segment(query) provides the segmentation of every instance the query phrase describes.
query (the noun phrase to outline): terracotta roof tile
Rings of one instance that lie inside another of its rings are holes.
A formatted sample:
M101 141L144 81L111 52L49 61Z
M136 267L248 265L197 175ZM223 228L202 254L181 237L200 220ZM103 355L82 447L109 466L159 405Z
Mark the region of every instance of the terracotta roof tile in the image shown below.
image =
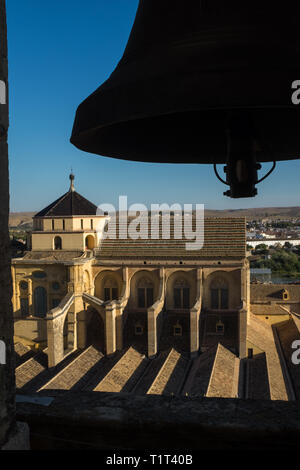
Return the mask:
M98 257L102 259L113 258L158 258L162 259L167 258L186 258L190 259L205 258L223 258L240 259L246 256L246 237L245 218L205 218L204 227L204 244L202 248L197 250L186 250L186 243L190 243L194 241L187 238L179 239L174 238L174 233L173 224L174 218L171 218L170 239L163 239L162 236L161 224L160 222L159 239L133 239L129 238L123 239L119 239L119 225L117 219L116 228L116 238L112 239L108 238L104 239L97 253ZM148 222L149 234L151 226L149 217ZM195 219L191 228L195 231Z
M256 284L252 283L250 291L251 291L251 302L260 301L275 301L282 300L282 293L285 288L289 294L289 299L285 302L294 301L300 301L300 285L284 284Z

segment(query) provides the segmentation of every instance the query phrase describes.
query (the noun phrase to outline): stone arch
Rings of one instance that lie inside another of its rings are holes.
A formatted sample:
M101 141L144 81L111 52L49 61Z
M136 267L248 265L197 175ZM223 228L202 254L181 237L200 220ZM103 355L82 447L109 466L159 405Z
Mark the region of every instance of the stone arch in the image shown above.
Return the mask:
M62 238L59 236L55 236L54 239L53 243L54 245L54 250L61 250L62 248Z
M142 277L137 283L137 299L138 303L137 307L140 308L147 308L154 304L154 285L153 280L148 277Z
M231 272L228 272L219 270L210 274L207 278L204 284L204 304L206 308L216 310L224 310L229 309L232 305L231 296L232 292L231 292L234 287L234 281L231 275Z
M92 345L103 352L105 352L105 324L103 319L101 315L93 307L88 307L86 314L86 347Z
M218 276L218 277L213 278L210 283L210 288L220 289L223 288L225 289L228 288L228 279L227 279L222 276Z
M45 288L41 286L37 286L34 290L34 310L35 316L45 316L47 312L47 292Z
M200 347L204 349L211 348L220 342L233 351L237 351L239 346L239 319L238 310L241 304L241 279L242 273L240 268L235 269L222 269L210 270L204 281L203 288L203 306L200 323ZM222 290L227 292L224 297Z
M186 352L190 351L190 309L195 305L197 290L197 276L195 270L172 270L167 277L166 288L165 312L163 318L162 331L159 340L159 350L165 350L172 347L178 350Z
M96 297L104 301L113 300L117 300L121 294L122 286L122 280L120 272L112 270L105 270L97 274L94 281L95 293L95 297Z
M28 281L22 280L19 282L19 286L20 292L26 293L28 292L29 284L28 286Z
M192 308L196 300L196 278L194 272L180 271L173 272L169 277L167 281L166 298L166 308L170 310L171 309L188 309Z
M159 289L159 280L154 271L143 270L135 272L130 281L131 287L130 291L129 308L138 309L147 309L154 303L157 298Z
M87 249L91 250L95 248L95 237L92 235L88 235L87 237L86 235L85 241L85 245L86 249Z

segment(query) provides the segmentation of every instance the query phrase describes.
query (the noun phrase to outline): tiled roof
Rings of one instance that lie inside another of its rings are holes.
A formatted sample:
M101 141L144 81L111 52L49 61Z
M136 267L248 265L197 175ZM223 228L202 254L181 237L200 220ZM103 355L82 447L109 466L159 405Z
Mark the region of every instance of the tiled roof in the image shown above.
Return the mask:
M293 364L292 357L292 353L296 350L292 348L292 345L295 340L299 341L300 335L297 327L293 319L288 320L275 325L285 360L292 382L294 391L296 395L296 399L299 400L300 398L300 370L298 364Z
M282 315L287 314L287 311L283 308L281 308L285 306L278 305L258 304L252 304L251 307L251 312L256 315Z
M272 327L252 314L250 314L250 322L247 326L247 341L250 347L250 343L260 350L266 353L266 360L268 371L268 375L270 394L271 400L288 400L288 394L279 357L274 338Z
M75 191L70 190L62 196L45 208L35 215L34 218L41 217L69 216L94 215L96 215L97 210L97 206L92 203Z
M189 373L182 392L183 395L195 396L218 397L235 397L236 393L234 392L236 385L234 382L236 355L230 351L220 343L219 343L214 346L200 355L194 362Z
M29 260L46 260L69 261L82 256L84 252L80 251L61 251L55 250L57 251L37 251L27 252L25 255L22 259Z
M222 397L226 398L235 397L236 393L234 391L236 387L234 386L234 382L235 362L236 356L230 351L221 344L219 342L214 363L206 395L208 397Z
M218 347L218 344L216 344L208 350L204 352L194 360L193 364L189 373L186 381L184 385L183 395L196 396L205 396L207 391L216 355Z
M148 239L135 239L129 238L123 239L119 238L119 220L116 221L116 239L105 238L103 241L96 255L101 259L118 258L124 259L135 258L155 258L160 259L171 258L184 259L223 258L240 259L246 257L246 235L245 218L205 218L204 225L204 244L202 248L197 250L186 250L186 243L193 243L195 240L188 239L184 233L182 240L174 238L174 217L171 217L171 225L170 236L167 240L162 237L162 224L160 218L159 230L159 234L157 239L150 238L151 221L147 216L149 237ZM195 230L196 226L195 218L193 219L192 229ZM122 228L126 230L128 228L123 225Z
M255 354L251 360L248 360L247 365L246 392L248 399L267 400L271 399L270 393L270 389L268 377L268 370L266 354L265 352Z
M289 295L289 299L285 302L294 301L300 301L300 285L284 284L256 284L252 283L250 291L251 293L251 302L260 301L275 301L282 300L282 294L283 290L287 290Z

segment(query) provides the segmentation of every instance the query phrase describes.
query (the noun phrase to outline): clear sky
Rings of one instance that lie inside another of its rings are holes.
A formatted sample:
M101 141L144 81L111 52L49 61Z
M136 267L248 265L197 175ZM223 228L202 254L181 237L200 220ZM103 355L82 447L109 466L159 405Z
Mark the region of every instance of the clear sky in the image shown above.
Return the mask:
M10 95L10 124L9 139L11 194L11 211L31 211L40 210L65 192L69 186L68 176L72 167L76 177L75 184L76 190L96 204L105 203L117 204L119 195L127 195L129 203L143 203L148 206L152 203L204 203L206 208L215 209L299 205L300 160L279 163L274 173L258 187L259 195L255 198L233 200L222 195L226 187L216 180L212 165L166 165L126 162L85 153L78 150L69 143L76 107L106 79L114 69L123 53L135 16L139 0L7 0Z

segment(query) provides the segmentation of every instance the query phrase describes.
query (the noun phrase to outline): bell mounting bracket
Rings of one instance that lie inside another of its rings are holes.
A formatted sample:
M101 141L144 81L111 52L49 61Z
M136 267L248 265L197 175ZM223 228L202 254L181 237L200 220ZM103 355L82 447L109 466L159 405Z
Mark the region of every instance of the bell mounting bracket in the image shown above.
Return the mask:
M214 163L214 170L217 177L220 181L231 188L227 191L223 195L233 198L253 197L257 195L257 190L255 185L261 182L269 176L275 170L276 162L274 161L272 167L263 178L258 179L258 170L261 169L261 164L256 161L256 152L257 144L253 125L250 113L239 111L231 113L228 119L227 130L227 161L223 171L226 173L226 181L221 178L218 172L216 163Z

